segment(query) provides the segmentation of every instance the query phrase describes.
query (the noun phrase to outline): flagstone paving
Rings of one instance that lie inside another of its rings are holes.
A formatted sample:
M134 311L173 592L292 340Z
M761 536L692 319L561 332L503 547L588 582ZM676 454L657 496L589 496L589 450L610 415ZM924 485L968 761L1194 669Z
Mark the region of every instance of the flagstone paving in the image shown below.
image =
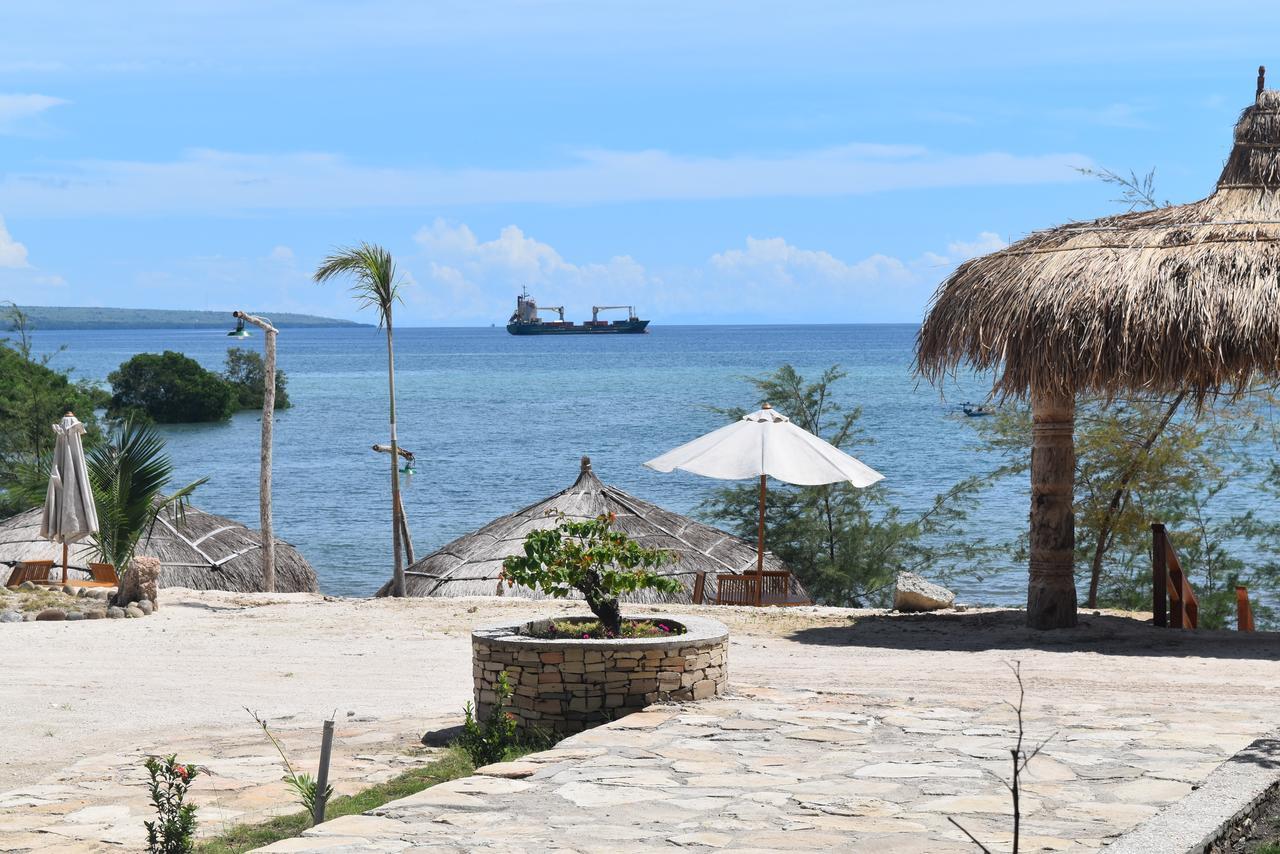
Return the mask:
M1004 785L1015 728L1008 701L1017 698L1009 661L1022 662L1029 743L1050 739L1024 781L1023 851L1092 851L1184 794L1224 759L1280 724L1280 636L1157 630L1125 617L1084 615L1079 629L1044 633L1026 630L1015 611L904 617L825 609L722 609L697 609L730 624L730 697L637 714L565 741L554 750L433 789L366 815L332 821L272 850L605 851L808 851L943 852L976 850L947 819L952 816L996 851L1008 850L1009 804ZM470 692L467 629L479 610L540 615L574 607L563 603L438 600L360 602L312 597L272 605L224 603L208 594L185 594L194 606L126 626L117 650L114 630L75 633L56 624L23 624L23 652L0 682L0 776L11 775L0 794L0 851L138 851L148 810L141 760L148 751L177 752L216 771L193 790L204 832L294 809L278 759L240 706L260 706L302 767L315 767L320 718L339 705L334 776L339 791L353 791L430 758L414 749L423 730L453 722ZM45 742L53 769L30 774ZM15 765L5 739L22 735Z
M341 819L310 830L306 837L270 846L265 851L406 850L510 852L672 850L755 852L777 851L970 852L976 849L948 819L954 817L979 839L999 849L1010 838L1009 753L1017 733L1010 708L970 696L946 706L923 705L909 709L865 695L749 689L736 697L680 707L662 706L566 740L554 749L517 762L488 766L475 777L444 784L358 817ZM1164 732L1160 717L1140 708L1111 708L1109 717L1092 710L1035 722L1037 741L1057 731L1027 771L1023 801L1023 851L1097 851L1107 840L1189 792L1221 759L1221 745L1253 722L1246 716L1230 716L1181 734Z
M141 851L147 846L143 821L154 817L147 790L147 777L143 764L149 752L137 747L116 752L85 756L40 783L0 792L0 852L36 851L67 852ZM259 731L247 737L242 730L233 734L193 734L181 739L165 739L163 749L178 754L182 761L205 766L210 773L198 777L189 797L199 806L200 836L214 835L233 824L262 822L276 815L300 811L294 795L282 781L282 761ZM436 751L421 748L417 735L421 721L377 720L362 716L358 719L338 719L330 779L337 794L350 794L390 778L418 764L429 762ZM319 730L294 720L275 719L270 726L298 768L314 772L318 759Z

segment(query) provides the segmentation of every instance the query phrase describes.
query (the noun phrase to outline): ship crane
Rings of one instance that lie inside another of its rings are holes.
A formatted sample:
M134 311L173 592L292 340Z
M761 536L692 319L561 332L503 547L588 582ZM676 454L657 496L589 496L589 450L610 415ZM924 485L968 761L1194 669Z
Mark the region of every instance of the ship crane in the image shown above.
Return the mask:
M565 311L564 306L543 306L539 305L537 309L549 311L556 311L559 317L559 321L564 322L564 313Z
M615 305L611 306L593 306L592 309L593 314L592 319L593 324L598 322L598 314L600 311L617 309L627 309L628 313L628 318L633 321L637 319L634 311L634 307L629 305Z

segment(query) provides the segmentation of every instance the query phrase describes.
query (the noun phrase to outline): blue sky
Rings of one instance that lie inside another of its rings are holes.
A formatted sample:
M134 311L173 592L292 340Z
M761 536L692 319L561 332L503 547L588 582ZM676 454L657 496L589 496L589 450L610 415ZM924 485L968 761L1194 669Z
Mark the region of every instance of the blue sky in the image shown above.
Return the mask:
M1257 65L1271 63L1280 85L1280 8L1258 3L1077 3L648 2L360 2L12 3L0 4L0 298L23 303L303 311L358 318L354 304L337 286L314 286L308 275L331 247L369 239L393 250L405 276L401 325L470 325L504 321L521 286L581 319L593 303L634 303L656 322L915 322L936 285L957 262L1047 225L1117 212L1113 189L1077 174L1076 165L1156 172L1158 193L1177 203L1208 194L1229 148L1233 119L1252 98Z

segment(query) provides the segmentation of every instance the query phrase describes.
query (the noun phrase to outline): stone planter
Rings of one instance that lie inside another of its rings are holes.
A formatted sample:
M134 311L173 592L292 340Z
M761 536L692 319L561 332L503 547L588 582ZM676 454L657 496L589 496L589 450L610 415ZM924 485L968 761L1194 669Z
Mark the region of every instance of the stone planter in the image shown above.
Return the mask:
M531 623L510 623L478 629L472 632L474 694L478 715L483 719L492 711L499 674L505 671L513 692L509 708L523 728L534 728L562 735L579 732L663 701L688 701L717 696L727 689L728 633L725 625L704 617L670 617L666 615L628 615L628 619L655 619L684 626L687 633L669 637L630 639L539 639L526 633Z

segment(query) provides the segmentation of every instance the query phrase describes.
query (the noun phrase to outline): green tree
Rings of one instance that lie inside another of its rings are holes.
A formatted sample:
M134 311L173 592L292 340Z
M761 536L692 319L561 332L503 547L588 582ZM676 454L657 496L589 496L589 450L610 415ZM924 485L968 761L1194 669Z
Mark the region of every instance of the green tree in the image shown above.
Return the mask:
M126 571L142 537L148 533L161 513L171 512L180 514L186 500L195 489L208 479L201 478L167 495L162 494L172 475L173 465L164 448L164 440L150 426L127 417L101 441L86 453L86 462L99 522L99 531L93 535L95 550L102 561L113 564L121 574Z
M883 482L861 490L847 483L807 487L783 485L769 489L766 500L766 545L798 578L813 598L826 604L856 606L886 603L898 572L920 572L940 578L972 573L977 560L990 551L984 543L962 531L970 501L986 483L986 478L970 478L935 497L925 512L911 515L894 504ZM871 442L859 429L860 409L845 407L838 398L836 385L847 376L837 365L827 369L816 381L809 381L788 364L761 378L748 378L760 398L789 417L798 426L847 452ZM718 488L702 507L704 513L746 539L754 539L758 515L757 486L751 485ZM724 410L727 419L737 420L744 410Z
M317 283L324 283L336 277L349 277L354 280L350 289L361 308L373 307L378 311L380 325L385 331L387 343L389 403L391 489L392 495L393 571L392 596L402 597L406 594L401 539L403 509L400 496L398 439L396 429L395 375L392 312L395 303L400 302L398 274L391 253L375 244L363 243L358 246L339 250L324 260L313 276Z
M11 305L5 314L13 338L0 341L0 516L7 516L43 502L48 465L44 462L53 449L55 437L52 427L67 411L73 411L89 430L84 442L91 446L99 434L95 410L104 406L107 399L105 393L88 383L71 381L67 372L49 368L53 354L37 355L34 351L29 320L21 310Z
M227 420L235 410L235 394L231 385L216 373L206 370L196 361L180 353L166 351L162 354L143 353L133 356L107 377L112 387L110 412L114 416L143 414L157 423L187 423Z
M236 409L242 410L255 409L262 410L265 393L265 369L263 357L255 350L233 347L228 349L223 377L233 388ZM275 411L292 407L286 389L287 379L284 371L276 369L276 396L274 406Z
M654 571L670 558L664 551L643 547L612 527L615 520L612 514L585 521L573 521L561 514L556 527L532 531L524 539L524 553L504 560L501 578L510 585L519 584L562 599L575 590L581 593L607 635L615 638L622 632L619 593L647 589L674 594L681 588L678 580Z
M1164 523L1200 601L1200 625L1208 627L1224 626L1234 609L1234 585L1248 585L1252 594L1275 592L1280 581L1280 522L1253 510L1232 513L1222 496L1231 484L1251 484L1268 497L1280 490L1280 477L1268 455L1275 447L1267 412L1275 403L1267 392L1233 403L1208 403L1200 412L1184 410L1183 396L1080 401L1077 405L1075 518L1078 583L1087 584L1086 606L1148 610L1151 606L1151 522ZM977 426L989 449L1002 453L1007 461L996 475L1026 473L1031 430L1030 415L1024 406L1008 407ZM1262 622L1274 616L1268 606L1254 605ZM1016 554L1026 547L1021 539L1007 547Z

